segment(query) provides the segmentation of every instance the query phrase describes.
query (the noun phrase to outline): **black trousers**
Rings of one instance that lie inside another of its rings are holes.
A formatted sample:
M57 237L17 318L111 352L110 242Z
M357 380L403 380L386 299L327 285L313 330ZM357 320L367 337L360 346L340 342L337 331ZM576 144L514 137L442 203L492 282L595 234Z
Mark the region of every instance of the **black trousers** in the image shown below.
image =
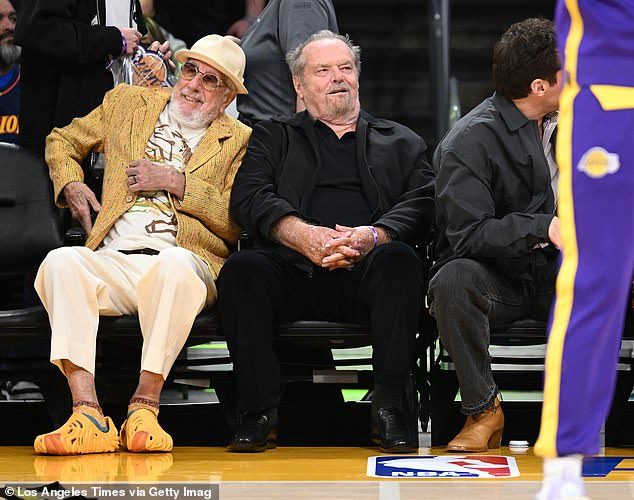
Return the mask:
M291 265L274 252L263 250L243 250L233 254L224 265L217 282L219 312L234 366L238 387L237 405L239 411L257 411L278 406L280 395L280 366L272 347L273 339L272 329L274 324L300 320L347 321L371 325L373 352L373 366L375 382L400 384L408 381L422 304L423 270L421 261L411 247L401 242L393 242L378 247L352 269L329 271L318 267L310 274Z

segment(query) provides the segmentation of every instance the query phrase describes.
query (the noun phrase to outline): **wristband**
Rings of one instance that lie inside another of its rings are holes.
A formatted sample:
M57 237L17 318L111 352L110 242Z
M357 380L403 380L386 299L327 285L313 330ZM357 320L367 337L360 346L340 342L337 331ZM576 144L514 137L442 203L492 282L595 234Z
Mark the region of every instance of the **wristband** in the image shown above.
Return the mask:
M125 36L121 31L122 42L123 48L121 54L123 56L125 56L127 52L127 41Z
M375 227L373 226L368 226L370 229L373 235L373 248L375 248L377 246L378 242L378 233Z

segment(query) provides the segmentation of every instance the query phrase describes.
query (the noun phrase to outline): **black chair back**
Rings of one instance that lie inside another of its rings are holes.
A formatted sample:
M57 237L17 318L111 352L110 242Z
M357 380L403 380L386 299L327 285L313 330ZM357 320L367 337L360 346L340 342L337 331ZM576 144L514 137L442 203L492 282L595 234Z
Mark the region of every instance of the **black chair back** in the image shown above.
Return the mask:
M36 269L49 251L63 245L63 221L62 210L55 207L53 200L53 190L45 160L32 152L16 145L0 143L0 275L16 275L30 272Z

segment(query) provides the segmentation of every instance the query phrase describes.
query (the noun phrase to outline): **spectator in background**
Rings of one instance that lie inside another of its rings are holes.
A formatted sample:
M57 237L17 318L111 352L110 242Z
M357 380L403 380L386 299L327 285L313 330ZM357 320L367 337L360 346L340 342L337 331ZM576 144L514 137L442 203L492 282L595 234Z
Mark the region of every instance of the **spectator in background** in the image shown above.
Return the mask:
M219 311L237 376L239 420L238 431L228 447L233 452L258 452L276 446L278 422L277 409L280 396L280 366L272 347L272 324L309 318L336 321L354 321L370 325L373 338L374 391L372 401L372 439L386 452L414 452L418 447L417 433L410 434L404 412L405 385L409 379L422 303L423 271L421 262L411 245L424 240L433 220L433 176L427 160L425 142L408 128L393 122L373 117L360 109L359 94L360 49L347 38L326 30L314 34L287 55L297 93L306 102L306 111L257 123L244 162L237 175L231 198L231 213L254 240L253 248L232 254L219 276Z
M13 43L13 33L17 17L14 6L9 0L0 0L0 142L17 143L19 139L20 66L17 62L20 56L21 49ZM0 276L0 308L12 308L18 306L34 305L37 301L32 285L34 275L12 275L10 276ZM29 381L0 381L0 399L42 399L42 395L38 386ZM28 356L34 353L44 354L42 346L37 343L26 340L19 345L14 346L10 349L13 354Z
M18 121L20 105L20 67L18 63L20 55L20 48L14 44L13 35L17 18L15 9L9 0L0 0L0 142L18 143L19 125Z
M504 421L496 384L491 371L488 340L491 326L504 324L523 317L547 318L553 296L559 244L559 219L555 216L557 169L551 142L561 88L561 69L552 22L542 19L528 19L511 26L496 44L493 53L495 93L455 124L436 149L433 160L436 177L436 212L439 237L429 292L432 313L436 319L440 336L455 365L461 396L461 412L467 416L463 429L447 446L447 452L481 452L500 446Z
M113 78L107 67L110 58L132 54L136 49L145 29L138 0L107 0L103 2L74 0L22 0L15 32L15 43L22 48L20 119L20 144L44 156L45 138L53 128L68 125L73 118L83 116L100 104L106 92L113 87ZM105 5L105 12L98 10L98 6Z
M237 105L240 120L251 126L261 120L269 119L279 114L287 116L304 109L304 105L296 94L290 72L284 58L285 54L296 47L317 31L326 29L338 34L338 28L334 8L331 0L308 0L300 2L293 0L270 0L256 21L242 39L241 44L249 62L245 76L245 82L250 90L249 95L238 96Z
M151 17L165 30L174 36L185 41L186 45L190 46L198 39L208 34L227 34L240 38L255 20L264 7L266 0L140 0L144 15Z
M105 95L102 105L63 128L55 128L47 139L46 158L53 182L55 199L59 206L67 206L89 235L85 247L61 247L49 253L39 269L35 286L51 322L51 359L67 377L73 399L73 414L61 428L35 438L36 452L63 455L115 451L120 443L113 421L103 415L96 395L94 377L97 329L100 315L138 314L143 338L140 381L128 407L128 416L121 429L120 444L130 451L170 451L173 441L157 422L162 385L186 340L197 314L217 298L214 280L229 253L228 244L237 240L239 229L230 217L228 204L233 179L245 153L251 130L223 112L238 92L246 92L242 78L246 59L239 46L226 38L211 34L175 56L185 64L174 89L119 85ZM103 209L82 179L81 160L92 150L107 151L103 192ZM93 228L88 209L92 208L99 212Z

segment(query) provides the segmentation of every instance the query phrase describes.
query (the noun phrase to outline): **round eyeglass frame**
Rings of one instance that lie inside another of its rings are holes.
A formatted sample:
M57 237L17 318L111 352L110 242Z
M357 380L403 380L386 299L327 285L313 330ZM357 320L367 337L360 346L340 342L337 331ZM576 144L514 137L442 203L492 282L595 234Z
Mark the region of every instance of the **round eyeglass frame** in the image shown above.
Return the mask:
M183 64L181 68L181 75L185 80L192 81L199 72L202 76L202 87L209 91L215 91L219 88L226 85L219 77L212 73L202 73L196 65L188 61Z

